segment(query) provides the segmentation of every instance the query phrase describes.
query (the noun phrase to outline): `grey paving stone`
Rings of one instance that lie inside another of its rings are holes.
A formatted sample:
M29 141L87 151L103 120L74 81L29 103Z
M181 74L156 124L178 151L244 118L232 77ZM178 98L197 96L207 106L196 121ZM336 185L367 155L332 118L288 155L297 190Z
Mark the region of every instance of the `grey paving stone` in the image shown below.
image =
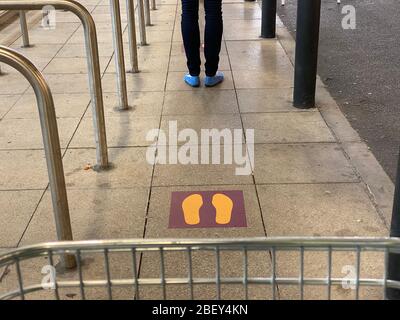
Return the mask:
M93 189L82 189L68 190L68 195L71 220L74 240L110 239L131 238L142 238L149 188L135 188L113 189L95 188ZM50 194L48 191L41 202L22 240L21 245L25 245L57 240Z
M221 90L209 92L205 91L197 92L184 91L180 92L166 92L163 110L163 115L193 115L216 114L231 114L238 113L238 104L237 104L235 91L231 90Z
M47 186L48 180L44 150L0 150L0 163L2 164L0 167L0 189L3 190L38 189L43 189Z
M135 148L109 148L109 159L113 167L109 170L97 172L93 170L86 170L88 164L92 166L96 164L95 149L74 149L68 150L64 158L64 168L66 179L67 188L122 188L145 187L149 187L152 170L152 165L147 162L146 157L147 148L133 147Z
M0 229L0 247L13 247L17 246L28 224L35 209L41 198L43 191L41 190L25 190L23 191L0 191L0 208L1 206L0 215L1 222ZM0 248L0 254L3 252Z
M311 144L257 145L255 147L255 164L254 175L257 183L306 183L329 182L357 182L358 178L352 166L344 156L341 149L335 144Z
M306 112L298 113L295 112L291 113L259 113L243 114L242 116L244 129L254 129L255 133L255 143L284 143L307 142L334 142L335 140L329 129L319 113L313 112Z

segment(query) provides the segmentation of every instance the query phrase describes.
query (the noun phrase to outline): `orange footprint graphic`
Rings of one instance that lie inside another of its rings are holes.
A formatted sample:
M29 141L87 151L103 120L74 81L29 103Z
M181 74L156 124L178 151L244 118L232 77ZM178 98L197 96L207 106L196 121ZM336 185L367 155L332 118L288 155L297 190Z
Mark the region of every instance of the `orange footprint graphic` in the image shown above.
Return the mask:
M212 203L213 205L216 209L216 223L219 224L228 224L231 220L232 213L233 207L233 201L227 196L223 194L215 194L212 199Z
M182 202L182 206L184 217L185 223L189 225L196 225L200 223L200 208L201 208L203 204L203 200L201 195L197 194L193 194L189 196Z

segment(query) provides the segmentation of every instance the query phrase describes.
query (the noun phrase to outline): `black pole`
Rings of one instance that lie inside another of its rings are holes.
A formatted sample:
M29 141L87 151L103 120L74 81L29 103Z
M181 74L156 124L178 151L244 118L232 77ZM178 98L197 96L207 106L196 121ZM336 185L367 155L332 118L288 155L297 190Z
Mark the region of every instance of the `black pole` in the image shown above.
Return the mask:
M391 224L390 235L392 237L400 237L400 158L399 156L398 164L396 181L393 207ZM388 275L387 277L389 280L400 281L400 254L391 253L389 254L388 269ZM387 298L390 300L400 300L400 290L398 289L389 288L386 290Z
M294 106L303 109L315 107L315 99L318 51L320 20L321 4L321 0L298 0L297 15L296 51L295 56L295 68L294 91Z
M275 38L276 34L276 20L277 4L277 0L262 0L262 9L261 30L261 37L264 38Z

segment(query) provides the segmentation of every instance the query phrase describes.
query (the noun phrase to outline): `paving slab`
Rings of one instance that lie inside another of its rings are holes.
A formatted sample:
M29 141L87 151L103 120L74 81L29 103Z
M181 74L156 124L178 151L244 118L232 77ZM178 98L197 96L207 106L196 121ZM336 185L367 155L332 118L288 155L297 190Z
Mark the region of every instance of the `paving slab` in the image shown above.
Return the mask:
M142 72L144 73L130 74L132 73L127 74L127 91L164 91L166 78L166 73ZM103 76L103 93L112 93L116 92L117 85L116 84L116 73L108 73Z
M55 57L46 67L43 71L44 74L88 74L88 65L87 58L79 57L69 58L65 58ZM99 57L100 68L100 72L103 73L107 67L110 60L110 57Z
M57 118L79 118L83 115L86 110L90 100L90 96L89 93L75 94L62 94L53 94L54 105L56 113ZM32 93L28 92L23 95L16 103L12 109L8 113L5 119L39 119L39 114L37 105L36 96Z
M107 137L108 147L115 147L144 146L150 145L152 142L146 140L146 135L150 130L159 128L160 116L136 116L128 111L127 114L116 117L108 117L106 123ZM80 147L91 147L94 143L93 133L94 131L92 118L88 118L83 119L78 128L71 142L71 148Z
M293 83L294 72L293 69L288 67L284 73L276 73L272 70L262 71L252 71L251 73L246 70L236 70L232 71L234 82L235 80L235 87L239 89L264 88L288 88L292 87Z
M194 184L199 185L213 185L236 184L252 184L253 180L251 176L245 175L235 175L236 169L243 167L243 165L239 166L235 164L219 164L221 165L203 164L199 165L193 164L183 165L185 164L156 164L152 186L159 186L190 185ZM238 146L243 150L245 146Z
M130 238L141 238L143 234L143 228L148 198L149 188L133 187L135 188L113 189L96 188L88 189L68 189L68 194L70 213L74 240L107 239ZM22 245L26 245L57 240L50 194L47 191L32 219L22 240Z
M222 115L211 114L207 115L198 115L196 116L188 115L162 116L160 129L167 135L169 134L170 122L176 122L178 132L184 129L189 128L195 131L198 137L197 142L201 144L201 130L209 129L210 130L215 129L221 132L225 129L228 129L233 138L234 135L233 130L242 130L242 125L241 120L239 114L224 114ZM166 141L168 145L173 145L180 144L180 142L187 142L185 141L170 141ZM243 138L242 141L238 141L235 143L243 143Z
M255 129L255 143L284 143L307 142L334 142L335 139L321 116L315 112L291 113L257 113L243 114L242 116L244 129Z
M39 120L33 121L30 119L3 119L1 124L2 130L0 133L0 149L8 150L15 149L40 149L44 148L40 122ZM59 118L57 121L58 130L61 148L66 148L68 143L72 137L75 130L80 120L79 118ZM30 134L26 135L28 131Z
M131 109L125 110L118 110L119 96L115 93L103 93L104 109L106 117L120 117L118 116L124 117L128 114L129 115L142 116L160 116L163 108L164 93L155 91L156 92L134 92L130 91L132 92L128 92L128 103ZM92 117L91 104L85 115L87 117Z
M165 100L163 108L163 115L196 115L219 114L231 114L238 113L238 106L235 90L224 90L212 91L212 92L204 90L200 92L192 92L188 91L176 92L166 92L165 96ZM190 98L190 103L187 102Z
M17 44L15 44L10 47L21 53L27 57L31 59L34 59L39 57L44 58L53 58L63 46L63 44L45 44L35 45L25 48L27 47L22 47Z
M59 50L56 57L65 58L81 57L85 57L87 56L85 44L75 44L67 43ZM99 53L99 57L111 57L111 56L113 52L113 44L111 43L99 43L98 45Z
M293 88L267 88L265 89L237 89L236 91L239 105L240 113L246 113L277 112L314 112L318 110L314 109L299 109L292 106Z
M153 50L154 53L145 54L141 54L138 57L138 64L140 72L154 72L152 73L159 72L166 73L168 68L169 58L167 54L163 55L155 50ZM106 73L115 73L115 64L113 59L107 68ZM131 67L129 61L130 61L129 52L125 52L126 70L130 70Z
M43 192L42 190L24 190L20 191L0 191L0 218L2 222L0 226L0 242L3 247L13 247L17 246L25 230L25 226L29 223L34 211L40 200Z
M257 186L261 206L268 236L335 236L339 237L366 236L378 237L387 235L387 230L365 192L363 184L355 183L349 184L306 184ZM319 252L308 252L305 256L304 272L306 277L327 277L328 262L328 255L326 249ZM287 276L292 277L300 275L300 254L291 252L281 253L277 257L277 271L279 276L283 277ZM381 278L383 274L383 253L377 253L365 252L361 258L362 274L365 278ZM342 271L345 266L356 266L355 252L334 252L332 260L332 277L344 278L347 273ZM325 285L315 289L309 285L305 291L305 299L327 299L327 291ZM332 299L354 299L355 291L345 289L340 286L332 286ZM300 291L297 287L280 285L281 299L300 299ZM382 299L382 291L378 289L363 288L361 295L363 299Z
M20 95L0 95L0 119L1 119L9 112L13 105L17 102L20 97Z
M265 71L272 70L277 73L287 73L287 70L293 68L293 67L285 52L279 43L267 41L226 41L227 48L229 55L229 57L233 70L240 70Z
M88 93L91 91L89 90L88 75L86 74L43 74L50 87L52 93L57 94L68 94L73 93L71 94L82 93Z
M24 93L27 89L29 87L29 83L28 82L21 74L17 73L5 73L7 74L2 74L0 77L0 95L20 95Z
M257 186L259 196L268 236L337 236L341 237L348 236L384 236L388 233L374 207L369 200L362 184L358 183L337 184L303 184L269 185Z
M146 154L147 148L136 147L132 148L109 148L109 159L113 167L109 170L97 172L93 170L87 170L88 164L92 166L96 164L95 149L71 149L67 151L64 157L64 168L66 179L67 188L95 188L99 187L106 188L122 188L145 187L149 187L152 170L152 166L146 161Z
M48 180L45 157L44 150L0 150L0 160L2 164L0 167L0 190L38 189L42 190L48 185Z
M327 144L322 143L318 144L313 144L293 144L279 145L257 144L255 147L255 164L254 175L256 183L305 183L328 182L332 183L343 182L355 182L359 180L357 175L352 166L345 157L339 146L331 143Z
M229 20L250 20L261 19L261 11L256 3L245 2L243 3L223 3L222 8L224 21Z

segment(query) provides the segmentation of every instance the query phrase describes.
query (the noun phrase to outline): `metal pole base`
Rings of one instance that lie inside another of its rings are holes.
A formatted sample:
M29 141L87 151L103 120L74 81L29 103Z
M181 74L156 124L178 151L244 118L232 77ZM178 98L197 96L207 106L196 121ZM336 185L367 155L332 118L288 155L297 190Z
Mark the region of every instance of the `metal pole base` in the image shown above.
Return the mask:
M106 166L102 166L98 164L94 165L92 168L92 170L96 172L100 172L109 171L115 168L115 165L113 163L109 162Z
M112 109L117 112L122 112L133 111L135 108L131 106L124 107L118 106L117 106Z
M264 38L275 38L276 36L276 20L277 4L277 0L262 0L262 9L261 30L261 37Z

